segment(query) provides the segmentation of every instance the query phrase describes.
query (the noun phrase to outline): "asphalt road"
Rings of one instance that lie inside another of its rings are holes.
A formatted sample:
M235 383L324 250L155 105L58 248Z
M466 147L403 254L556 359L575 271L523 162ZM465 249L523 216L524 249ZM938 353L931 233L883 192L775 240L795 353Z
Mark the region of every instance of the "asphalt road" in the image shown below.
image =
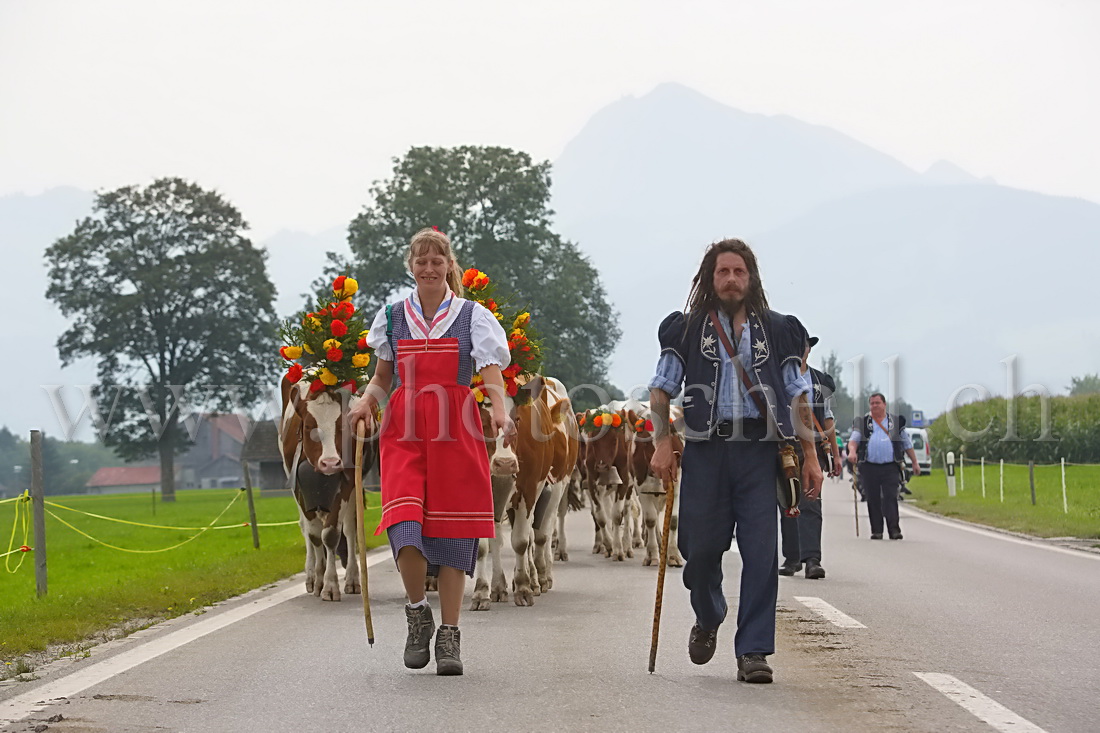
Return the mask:
M590 554L592 531L587 511L570 515L570 562L556 566L556 586L528 609L500 603L487 612L463 612L464 676L447 678L403 668L400 661L404 638L403 594L390 556L378 556L369 574L377 644L367 647L359 596L328 604L306 595L301 576L95 649L88 659L65 660L38 671L39 680L0 688L0 730L7 731L146 731L429 731L440 730L703 731L1083 731L1100 731L1100 623L1100 557L908 512L902 517L903 541L870 541L865 517L857 540L848 484L828 483L825 494L825 579L782 578L774 685L736 683L732 623L719 630L719 651L709 665L695 667L686 656L686 638L693 619L677 568L668 571L656 675L646 673L657 569L642 567L640 554L621 564ZM727 594L735 606L739 557L731 551L726 560Z

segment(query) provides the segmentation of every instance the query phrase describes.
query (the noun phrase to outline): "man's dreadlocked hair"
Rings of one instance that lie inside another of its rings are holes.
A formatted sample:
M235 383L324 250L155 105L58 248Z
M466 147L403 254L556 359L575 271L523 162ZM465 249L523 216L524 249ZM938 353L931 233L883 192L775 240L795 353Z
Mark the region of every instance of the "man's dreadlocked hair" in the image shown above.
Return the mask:
M721 307L721 302L714 288L714 276L717 258L721 254L727 252L740 255L744 261L750 275L748 291L745 298L746 311L754 311L761 314L769 308L767 298L763 288L755 255L746 243L737 239L727 239L711 244L705 253L699 269L693 280L686 307L687 313L704 312Z

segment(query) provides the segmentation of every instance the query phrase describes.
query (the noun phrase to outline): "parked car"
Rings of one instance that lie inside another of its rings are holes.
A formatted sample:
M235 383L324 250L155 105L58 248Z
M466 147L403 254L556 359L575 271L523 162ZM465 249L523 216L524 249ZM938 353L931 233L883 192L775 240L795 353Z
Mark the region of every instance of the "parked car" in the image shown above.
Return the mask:
M909 435L917 458L917 462L922 474L928 474L932 472L932 450L927 430L923 428L906 427L905 430ZM903 463L906 474L906 480L911 470L911 465L907 459Z

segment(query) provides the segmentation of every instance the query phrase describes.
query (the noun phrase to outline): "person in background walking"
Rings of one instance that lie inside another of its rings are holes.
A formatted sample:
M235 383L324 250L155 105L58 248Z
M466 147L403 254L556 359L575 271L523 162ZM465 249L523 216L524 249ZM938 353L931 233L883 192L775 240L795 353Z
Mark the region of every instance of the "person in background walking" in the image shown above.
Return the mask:
M821 541L822 523L821 499L804 499L799 505L800 514L795 517L781 516L782 553L784 560L778 571L780 575L792 576L805 566L805 578L810 579L825 579L825 571L821 563L822 553ZM828 476L837 478L842 470L836 440L834 415L831 406L835 383L831 376L808 365L809 351L819 341L818 337L809 337L803 358L803 365L812 379L813 393L812 407L815 431L814 436L818 460L823 469L828 468Z
M887 413L885 396L876 392L869 397L870 412L855 419L848 447L848 459L851 464L858 465L860 487L868 505L872 540L882 540L884 519L890 538L896 540L902 540L898 510L898 494L902 478L901 463L906 453L910 457L914 477L921 474L911 439L904 429L905 418Z

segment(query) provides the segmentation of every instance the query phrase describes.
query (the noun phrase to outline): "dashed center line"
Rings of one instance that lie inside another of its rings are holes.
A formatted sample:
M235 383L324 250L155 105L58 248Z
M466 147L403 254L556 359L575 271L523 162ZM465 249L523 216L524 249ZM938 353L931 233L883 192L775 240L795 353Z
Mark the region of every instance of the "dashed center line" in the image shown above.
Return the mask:
M916 676L983 721L1002 733L1046 733L1044 730L951 675L940 673L931 673L913 672Z
M865 625L844 613L822 599L815 597L806 597L794 596L795 600L801 603L808 608L821 616L826 620L841 628L867 628Z

